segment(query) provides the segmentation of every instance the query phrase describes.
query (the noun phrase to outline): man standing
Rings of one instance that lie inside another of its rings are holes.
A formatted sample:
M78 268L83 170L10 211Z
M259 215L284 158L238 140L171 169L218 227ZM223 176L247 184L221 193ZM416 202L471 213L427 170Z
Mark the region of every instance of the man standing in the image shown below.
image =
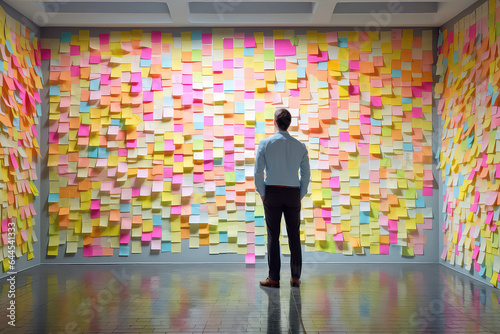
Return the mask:
M284 214L289 242L291 257L291 285L299 287L302 263L300 236L300 221L301 199L306 195L310 177L310 169L307 149L305 145L290 135L287 130L291 122L291 113L286 109L277 109L274 116L274 124L276 133L272 136L261 141L259 145L255 163L254 173L256 189L261 196L264 206L268 239L268 255L269 275L266 280L259 283L263 286L272 287L279 287L281 261L280 260L280 246L279 241L281 220L282 214ZM264 170L267 176L264 181ZM300 168L300 180L298 174Z

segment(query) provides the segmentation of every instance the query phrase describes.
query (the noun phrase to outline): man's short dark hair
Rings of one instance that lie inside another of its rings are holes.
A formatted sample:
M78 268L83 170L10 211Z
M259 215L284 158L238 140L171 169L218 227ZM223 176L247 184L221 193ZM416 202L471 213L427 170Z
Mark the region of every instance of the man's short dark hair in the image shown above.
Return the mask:
M290 125L291 123L291 116L290 112L286 109L284 108L280 108L275 111L274 118L279 129L279 130L286 131Z

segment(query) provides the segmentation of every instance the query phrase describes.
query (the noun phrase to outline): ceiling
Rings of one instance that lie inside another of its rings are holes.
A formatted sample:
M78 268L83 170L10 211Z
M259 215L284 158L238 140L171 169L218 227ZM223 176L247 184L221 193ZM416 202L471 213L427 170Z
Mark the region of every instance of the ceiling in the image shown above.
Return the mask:
M468 7L476 0L441 0L427 1L413 0L387 1L361 0L275 0L271 1L255 0L148 0L142 1L122 0L3 0L41 27L225 27L243 27L247 26L258 27L318 27L323 26L365 28L402 27L439 27Z

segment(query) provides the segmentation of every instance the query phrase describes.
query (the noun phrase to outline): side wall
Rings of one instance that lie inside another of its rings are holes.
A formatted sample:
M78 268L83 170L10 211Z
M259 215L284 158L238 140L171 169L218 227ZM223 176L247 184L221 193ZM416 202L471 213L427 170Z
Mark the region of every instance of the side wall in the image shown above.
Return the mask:
M500 34L498 21L500 8L492 1L479 1L442 27L438 45L438 51L436 95L442 97L436 101L442 120L436 120L442 140L440 157L441 175L439 179L443 208L439 217L440 263L467 275L496 286L500 269L498 224L500 211L499 185L500 181L500 131L498 127L500 123L500 116L498 95L500 71L499 67L498 38Z
M41 242L39 241L31 244L33 248L33 252L29 252L34 256L31 260L28 260L27 251L24 251L22 256L16 259L15 270L17 272L40 264L40 249ZM40 37L40 29L28 19L11 7L0 0L0 5L7 15L27 28L38 38ZM40 239L40 226L41 202L38 196L35 196L33 200L33 204L36 214L34 217L34 224L32 229L36 238ZM34 171L37 175L36 181L31 178L38 191L40 189L40 179L41 163L40 158L36 158L36 164ZM6 277L9 273L3 268L0 278ZM38 134L40 134L40 126L37 122L36 127ZM0 197L7 193L1 193L1 186L0 189ZM30 233L29 239L34 241ZM0 203L3 204L4 199L2 198ZM15 30L15 23L9 22L14 25L14 32ZM29 59L34 63L35 59ZM11 61L7 62L11 67ZM2 102L2 108L6 107ZM3 182L1 177L0 179L0 183ZM2 228L2 233L6 232ZM7 254L4 250L4 255L8 255ZM5 22L1 22L0 24L5 24ZM1 39L5 39L3 35ZM4 145L0 145L2 149ZM38 141L41 139L38 136ZM2 215L2 220L5 220Z

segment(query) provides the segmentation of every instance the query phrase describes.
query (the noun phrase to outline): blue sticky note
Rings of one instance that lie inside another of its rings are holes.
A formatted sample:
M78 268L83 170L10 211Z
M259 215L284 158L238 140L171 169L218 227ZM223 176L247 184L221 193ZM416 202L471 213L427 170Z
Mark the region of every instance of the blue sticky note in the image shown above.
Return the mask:
M359 223L366 224L370 223L369 222L369 211L360 211L359 219Z
M162 68L171 68L172 66L172 59L170 55L171 54L163 54L162 57Z
M265 133L265 122L255 122L255 133Z
M14 49L13 51L12 46L10 42L11 41L6 40L5 41L7 48L11 54L14 54Z
M91 108L87 101L81 101L80 104L80 113L88 113L90 112L90 108Z
M243 170L235 170L235 182L245 182L245 171Z
M348 46L348 39L346 38L338 38L338 47L341 48L347 48Z
M153 215L153 226L162 226L163 220L162 221L162 216L160 215Z
M61 42L64 43L70 43L71 41L71 33L69 32L62 32L61 35Z
M203 130L204 128L204 123L202 122L194 122L194 129L197 130Z
M150 91L152 86L152 78L142 78L142 81L143 91Z
M255 219L254 211L246 211L245 214L245 221L254 221Z
M253 57L254 55L254 48L244 48L244 56L247 57Z
M219 231L219 242L222 243L227 243L228 241L228 236L227 232L225 232L221 231L220 233Z
M403 97L401 98L402 102L402 103L407 104L411 104L412 102L412 98L410 97Z
M120 206L120 212L130 212L131 208L131 204L129 203L121 203Z
M323 61L324 62L318 62L317 66L317 70L322 70L326 71L327 69L327 62Z
M244 102L236 102L234 103L235 107L235 113L240 114L244 114L245 111L244 106Z
M191 39L194 40L202 40L202 32L199 30L195 31L192 31L191 34Z
M391 77L396 78L400 78L401 76L401 70L392 70Z
M89 90L94 91L98 91L100 88L100 79L98 78L99 79L90 80L90 85Z
M373 119L375 118L371 117L371 125L374 126L381 126L381 120Z
M417 208L422 208L426 207L425 200L426 199L422 196L420 196L415 200L415 204Z
M100 158L104 159L108 158L109 154L106 147L99 147L98 150L98 158Z
M163 106L166 107L173 107L174 101L172 96L164 96L163 99Z
M54 203L59 202L59 193L49 193L48 200L49 203Z
M151 59L140 59L140 67L151 67Z
M121 245L120 244L119 251L119 256L129 256L130 252L130 248L129 246Z
M297 67L297 78L305 78L306 76L306 72L304 67Z
M285 90L285 83L283 82L275 82L274 87L274 91L277 92L284 92Z
M49 94L52 96L56 96L60 95L60 85L51 85L49 90Z
M162 241L161 246L161 251L164 252L170 252L172 251L171 242L169 241Z
M200 215L200 204L192 204L191 207L191 214L194 215Z
M15 126L17 130L21 131L20 130L20 121L18 117L14 117L13 120L13 126Z
M263 235L256 235L255 238L255 245L265 245L265 236Z
M93 146L89 146L88 149L88 157L91 158L98 158L98 147Z
M225 186L216 186L216 195L225 195L226 193L226 191Z
M484 276L486 270L486 266L485 264L481 264L481 268L479 274L481 275L479 276Z
M261 227L265 226L265 221L264 217L260 217L258 216L256 217L255 218L255 226L257 227Z
M224 80L223 86L224 88L224 92L234 92L234 80Z
M403 151L413 151L413 146L411 142L403 142Z

